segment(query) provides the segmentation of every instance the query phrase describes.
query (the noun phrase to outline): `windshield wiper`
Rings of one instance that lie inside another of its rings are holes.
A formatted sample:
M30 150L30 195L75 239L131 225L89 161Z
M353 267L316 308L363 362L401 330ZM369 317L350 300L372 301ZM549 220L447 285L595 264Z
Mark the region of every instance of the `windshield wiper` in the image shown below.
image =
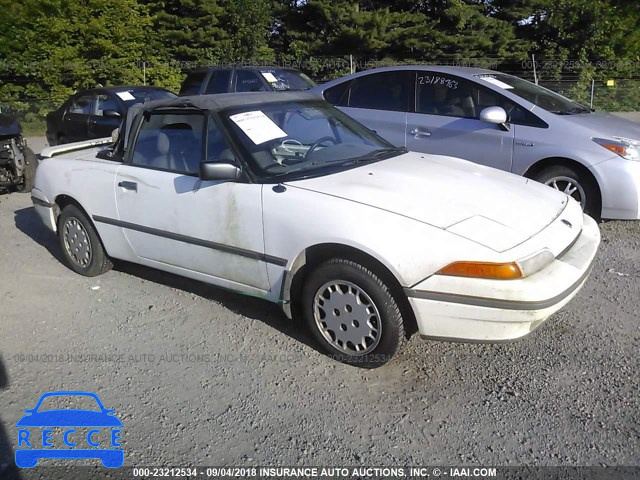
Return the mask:
M396 153L401 154L409 152L406 147L386 147L384 148L378 149L360 157L353 159L353 163L359 163L363 162L376 160L383 156L383 155Z

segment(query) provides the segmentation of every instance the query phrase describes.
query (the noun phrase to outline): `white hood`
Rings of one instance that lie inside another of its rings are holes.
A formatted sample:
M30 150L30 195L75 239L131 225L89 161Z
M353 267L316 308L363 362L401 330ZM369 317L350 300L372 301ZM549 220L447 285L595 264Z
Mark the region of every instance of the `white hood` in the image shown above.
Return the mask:
M566 207L568 200L566 195L526 178L452 157L422 154L410 152L401 156L331 175L297 181L288 182L289 185L368 205L414 219L457 234L498 251L504 251L525 241L548 226Z

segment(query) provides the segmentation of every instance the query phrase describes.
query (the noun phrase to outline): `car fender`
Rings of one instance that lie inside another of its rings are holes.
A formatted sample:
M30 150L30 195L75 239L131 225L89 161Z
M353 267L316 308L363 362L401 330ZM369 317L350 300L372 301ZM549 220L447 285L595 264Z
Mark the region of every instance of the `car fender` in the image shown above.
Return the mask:
M376 259L390 271L402 287L409 287L419 282L453 261L460 260L462 256L473 258L498 258L499 254L469 240L433 226L381 209L356 202L295 187L273 188L266 184L263 193L265 253L286 260L286 266L268 265L269 278L273 289L282 288L283 275L297 268L296 262L309 248L324 244L342 245L362 252ZM443 206L431 206L438 209Z

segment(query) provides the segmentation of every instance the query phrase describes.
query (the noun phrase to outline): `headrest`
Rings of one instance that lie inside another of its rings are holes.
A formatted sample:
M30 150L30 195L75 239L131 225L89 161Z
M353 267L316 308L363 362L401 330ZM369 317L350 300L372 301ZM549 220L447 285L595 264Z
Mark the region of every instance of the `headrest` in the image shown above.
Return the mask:
M170 147L170 143L169 138L167 134L162 132L158 132L157 143L157 150L160 155L166 155L169 151Z

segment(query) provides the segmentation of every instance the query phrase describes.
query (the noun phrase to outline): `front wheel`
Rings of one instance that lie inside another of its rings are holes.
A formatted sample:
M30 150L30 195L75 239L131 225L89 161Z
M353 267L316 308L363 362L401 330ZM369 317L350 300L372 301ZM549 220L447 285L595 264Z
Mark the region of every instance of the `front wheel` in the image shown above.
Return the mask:
M535 176L535 180L562 192L575 199L581 206L584 212L595 218L599 218L601 213L601 200L598 187L594 179L577 169L568 166L560 165L555 165L544 169Z
M302 296L302 306L305 320L317 340L330 356L342 362L365 368L373 368L381 366L391 360L399 350L405 338L403 319L397 302L387 286L380 277L367 268L352 261L336 258L324 262L309 274L304 286Z
M58 237L67 265L75 272L85 276L93 277L104 273L111 269L113 264L106 254L96 231L89 219L76 205L68 205L63 209L58 221Z

